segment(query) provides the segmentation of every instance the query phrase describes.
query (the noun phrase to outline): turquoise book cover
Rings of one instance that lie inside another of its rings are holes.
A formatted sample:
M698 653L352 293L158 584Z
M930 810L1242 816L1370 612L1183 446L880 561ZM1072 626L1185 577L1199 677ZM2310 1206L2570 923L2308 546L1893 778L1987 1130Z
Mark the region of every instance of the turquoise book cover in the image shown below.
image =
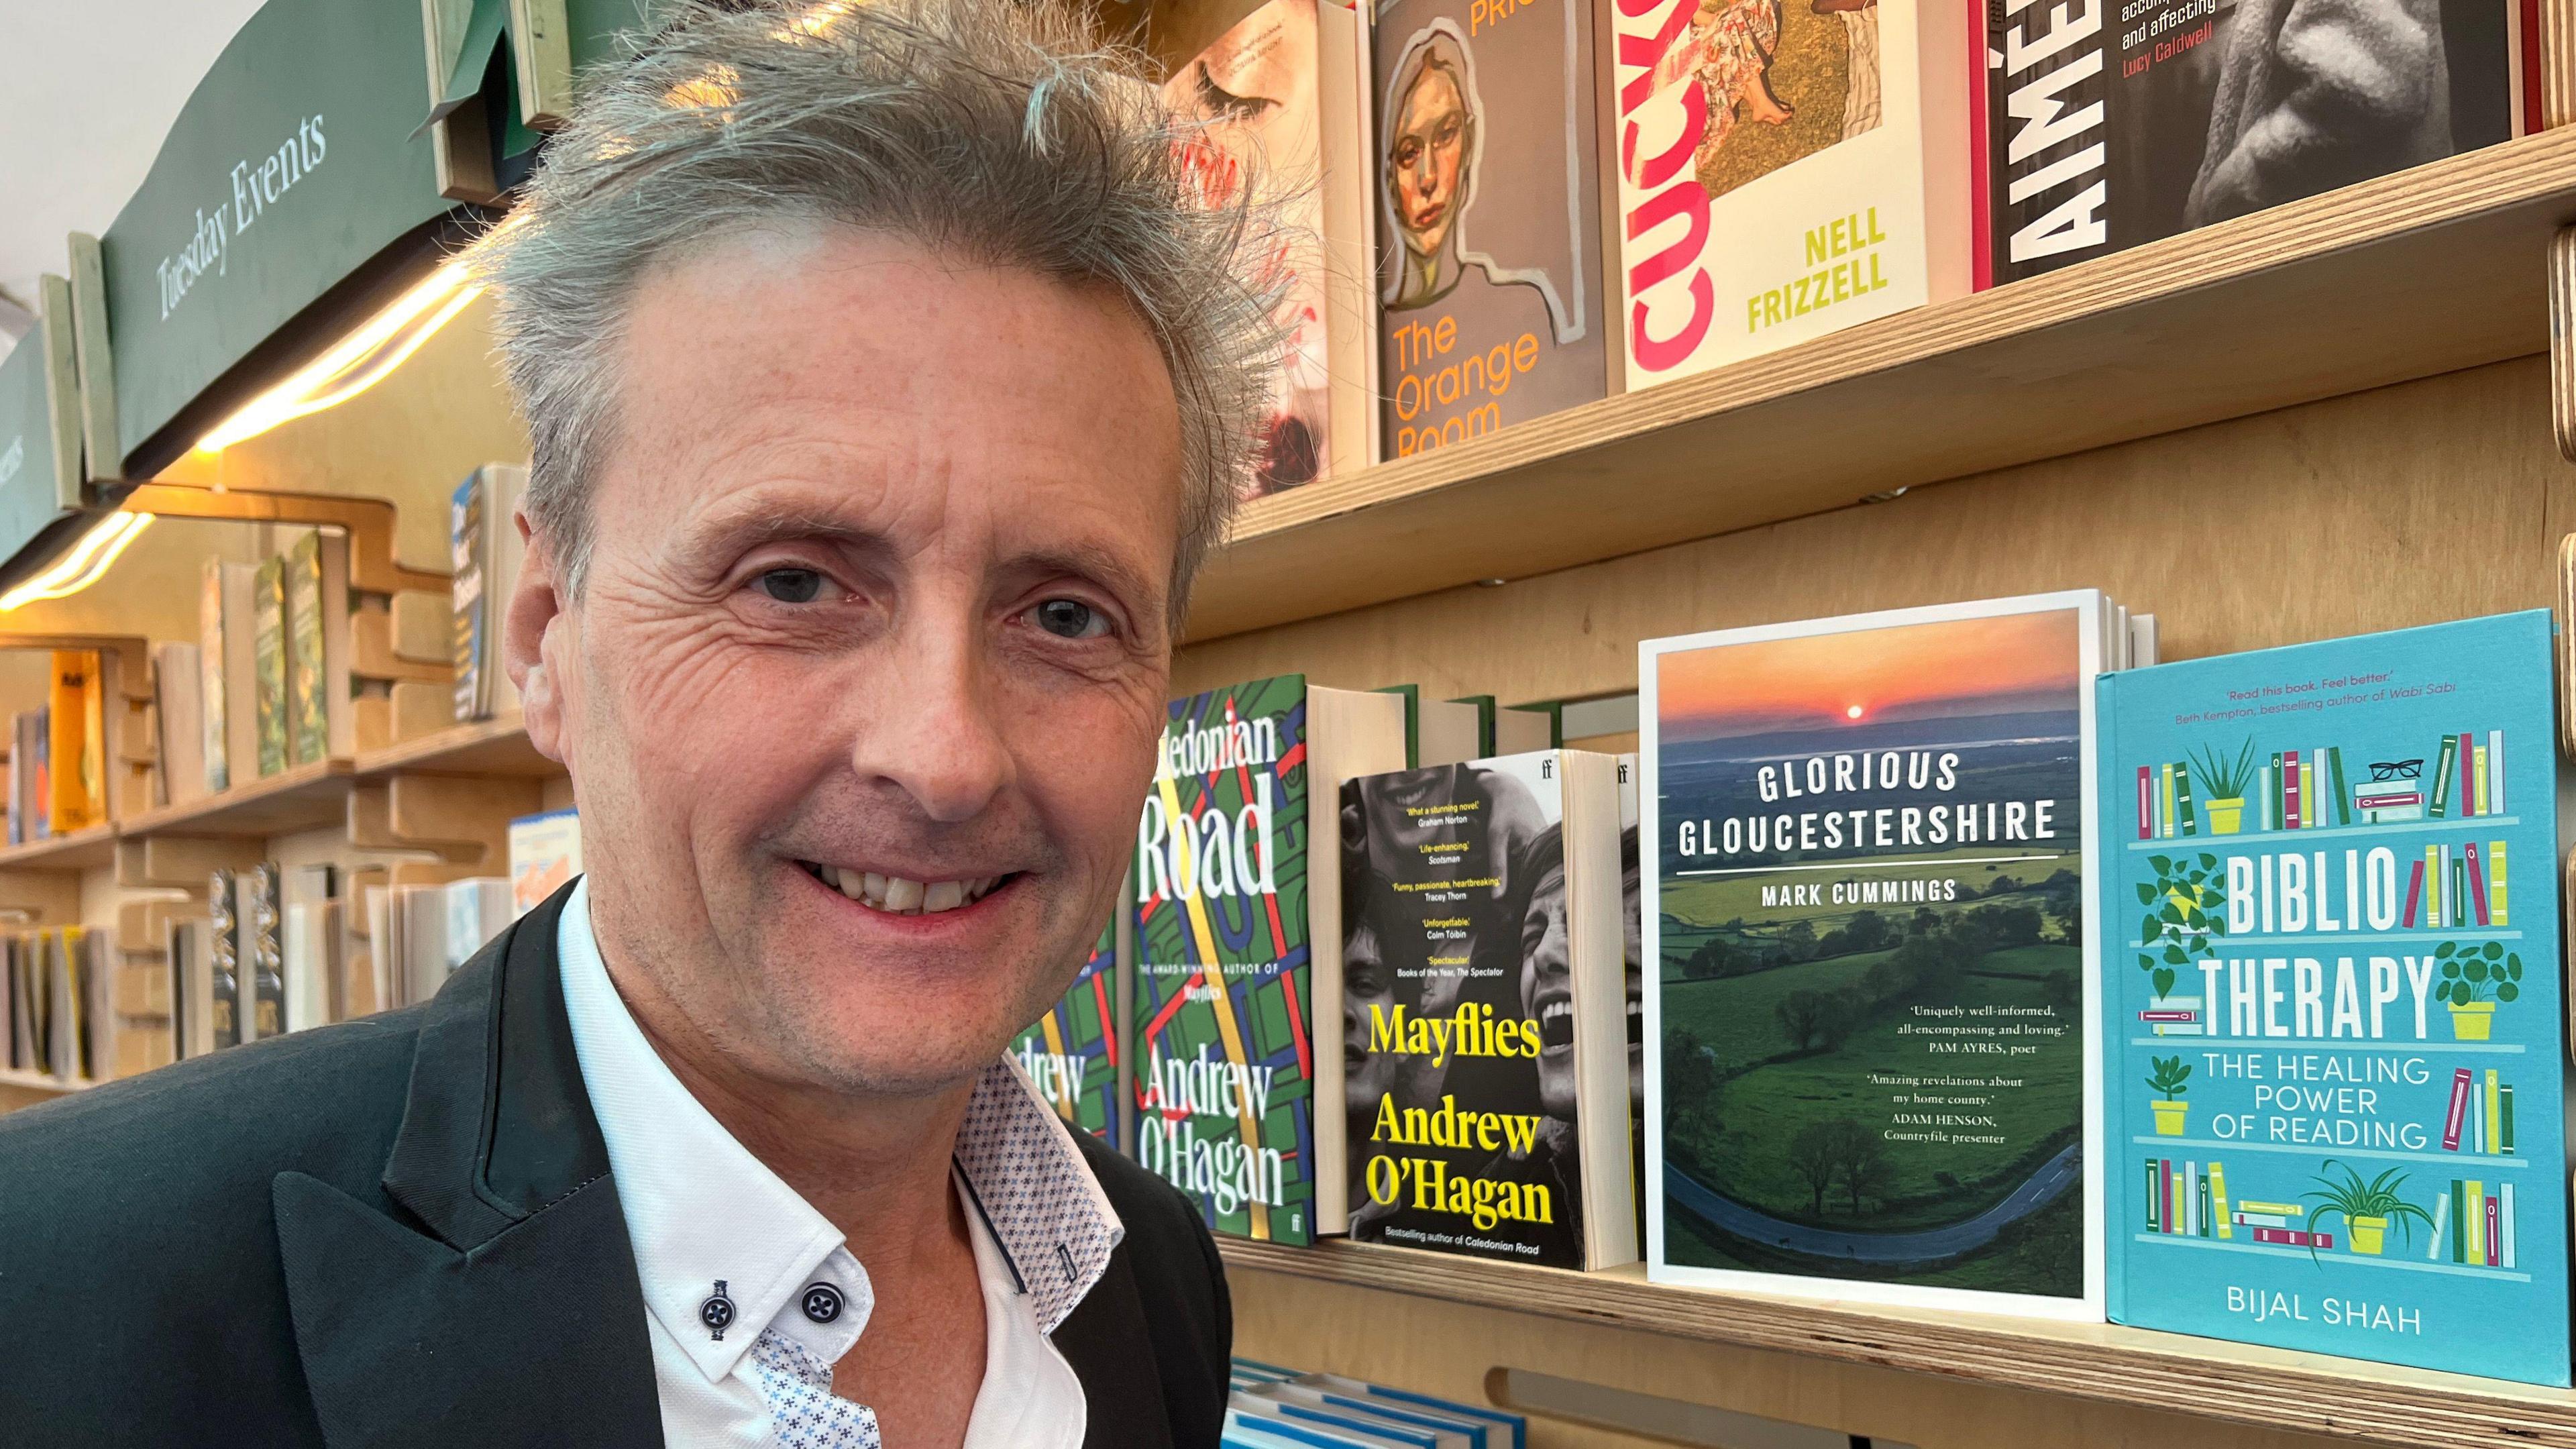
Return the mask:
M2558 1386L2570 1384L2567 1194L2561 1087L2564 1060L2549 614L2528 612L2105 675L2097 684L2103 824L2110 1317L2144 1327Z

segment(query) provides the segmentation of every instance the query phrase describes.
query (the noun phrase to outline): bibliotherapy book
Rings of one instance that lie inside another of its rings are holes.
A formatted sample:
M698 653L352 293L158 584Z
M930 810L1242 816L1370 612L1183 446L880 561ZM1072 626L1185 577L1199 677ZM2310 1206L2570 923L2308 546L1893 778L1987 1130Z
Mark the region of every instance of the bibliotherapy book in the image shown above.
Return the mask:
M1136 1160L1191 1195L1214 1231L1299 1244L1312 1241L1315 1218L1309 982L1307 692L1305 677L1291 674L1233 686L1172 702L1140 825L1135 860Z
M2088 911L2092 676L2123 653L2116 613L2098 592L2079 591L1646 641L1641 647L1642 826L1650 891L1641 921L1654 980L1648 999L1648 1266L1653 1279L2082 1319L2101 1316L2095 1166L2087 1145L2099 1120L2087 1027L2096 956Z
M2563 1064L2549 615L2531 612L2183 663L2105 678L2100 685L2108 1128L2110 1317L2134 1325L2561 1386L2570 1382Z

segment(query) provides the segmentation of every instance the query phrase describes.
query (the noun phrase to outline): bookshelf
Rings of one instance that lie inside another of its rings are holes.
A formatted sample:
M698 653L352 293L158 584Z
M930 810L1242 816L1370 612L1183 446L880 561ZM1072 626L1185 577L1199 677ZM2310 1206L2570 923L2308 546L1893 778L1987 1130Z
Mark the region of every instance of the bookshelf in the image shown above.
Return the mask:
M346 757L329 757L268 775L201 799L153 809L119 824L118 834L130 838L161 834L242 837L270 837L333 823L343 817L349 777L354 773L354 762Z
M108 864L112 861L117 830L113 823L103 823L78 831L0 849L0 871L21 870L72 871Z
M1492 578L1511 579L1847 506L1871 496L2539 352L2548 340L2546 253L2576 185L2576 131L2544 132L1856 328L1702 375L1560 412L1448 449L1345 473L1251 505L1194 590L1190 636L1203 640Z
M2166 1443L2226 1443L2214 1420L2342 1440L2441 1449L2576 1446L2576 1393L2108 1325L1933 1312L1649 1284L1637 1266L1592 1274L1339 1242L1306 1249L1230 1240L1219 1243L1243 1319L1268 1332L1272 1298L1294 1296L1306 1318L1327 1303L1347 1317L1341 1325L1317 1325L1308 1344L1270 1349L1328 1357L1366 1321L1403 1322L1411 1299L1427 1299L1535 1333L1650 1340L1630 1357L1712 1349L1749 1350L1947 1379L1992 1388L2077 1398L2197 1419ZM1418 1351L1494 1362L1496 1348L1471 1342ZM1851 1422L1868 1422L1866 1405L1846 1405Z

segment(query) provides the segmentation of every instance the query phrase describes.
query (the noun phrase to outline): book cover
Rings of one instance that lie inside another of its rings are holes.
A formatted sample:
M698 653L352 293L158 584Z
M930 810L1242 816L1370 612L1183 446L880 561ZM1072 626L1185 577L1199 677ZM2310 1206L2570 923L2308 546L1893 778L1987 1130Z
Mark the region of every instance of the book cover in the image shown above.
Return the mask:
M209 557L203 563L199 602L200 637L199 641L201 746L204 760L202 793L220 793L230 785L228 699L225 680L227 658L224 607L225 566L220 559Z
M2537 83L2520 62L2539 7L2519 0L2363 0L2351 5L2304 9L2281 0L2144 0L2113 10L2091 6L1988 7L1982 70L1978 286L2019 279L2537 130Z
M1342 785L1343 962L1349 1233L1353 1239L1580 1269L1634 1257L1629 1168L1625 994L1617 876L1616 758L1549 751L1357 778ZM1617 1200L1616 1223L1595 1221L1586 1204L1606 1187ZM1589 1181L1586 1168L1611 1174L1611 1182Z
M2286 720L2349 760L2355 796L2457 770L2465 726L2535 744L2507 753L2509 812L2462 817L2456 785L2444 811L2337 826L2326 809L2290 843L2278 832L2223 828L2182 846L2127 841L2125 817L2105 822L2117 846L2098 901L2106 931L2107 1129L2121 1150L2221 1161L2238 1194L2306 1208L2303 1220L2247 1243L2178 1242L2119 1202L2110 1218L2110 1316L2138 1326L2563 1386L2570 1378L2561 1072L2561 958L2554 931L2478 924L2462 848L2484 836L2547 852L2555 842L2549 616L2538 611L2163 666L2102 681L2103 779L2118 779L2139 758L2246 759L2275 745ZM2185 1043L2141 1035L2128 1019L2143 1005L2180 990L2209 1002L2207 1036ZM2556 922L2556 882L2527 883L2534 919ZM2513 1147L2505 1152L2506 1092L2512 1090ZM2508 1216L2498 1181L2521 1182Z
M451 564L452 662L454 673L454 718L461 722L487 717L485 674L492 665L494 636L487 586L487 490L484 473L480 470L467 476L452 493L449 514L449 533Z
M328 673L325 653L324 585L321 536L318 530L307 532L284 556L282 584L285 596L289 762L298 766L325 758L330 752Z
M1627 387L1656 384L1970 290L1970 10L1909 0L1622 0L1613 10L1622 291L1612 299L1624 340Z
M246 973L242 991L251 1008L244 1032L247 1039L261 1039L282 1034L286 1028L286 1011L282 928L283 922L279 869L274 862L262 862L250 871L237 873L235 879L245 898L240 906L242 935L247 945L239 965Z
M2094 922L2088 910L2092 678L2110 655L2111 608L2098 592L2081 591L1720 632L1641 643L1643 835L1652 894L1642 922L1654 978L1647 998L1649 1273L1655 1280L2098 1319L2100 1163L2086 1148L2099 1107L2087 1081ZM2131 803L2138 764L2130 757L2113 789Z
M1119 1071L1122 1059L1117 1002L1117 928L1114 922L1105 927L1064 995L1014 1041L1010 1051L1041 1099L1049 1103L1069 1126L1093 1133L1114 1149L1125 1151L1118 1107Z
M265 777L286 770L291 762L289 697L283 557L271 556L257 567L253 588L253 653L257 775Z
M1195 1199L1213 1231L1298 1244L1313 1240L1315 1190L1311 1084L1307 692L1305 676L1288 674L1174 700L1140 822L1135 858L1136 1160Z
M1608 389L1592 9L1574 0L1541 0L1498 10L1481 0L1384 0L1376 6L1375 74L1378 328L1382 450L1393 459L1487 435L1500 427L1604 396Z
M1162 87L1164 104L1197 129L1185 146L1191 179L1205 205L1236 205L1249 186L1254 209L1276 226L1274 265L1280 293L1274 317L1283 335L1282 378L1263 432L1251 497L1307 484L1349 461L1333 458L1333 379L1327 317L1323 170L1325 163L1319 90L1322 47L1318 10L1331 0L1269 0L1176 70Z
M102 691L99 656L93 651L52 650L48 716L50 772L48 809L49 833L63 836L106 821L106 776L101 715Z
M244 1040L242 1002L243 973L239 955L240 939L236 871L218 870L211 872L208 894L207 970L211 986L209 1009L211 1048L218 1049L238 1045Z
M524 915L583 872L581 832L577 811L569 808L512 819L507 830L508 864L513 915Z

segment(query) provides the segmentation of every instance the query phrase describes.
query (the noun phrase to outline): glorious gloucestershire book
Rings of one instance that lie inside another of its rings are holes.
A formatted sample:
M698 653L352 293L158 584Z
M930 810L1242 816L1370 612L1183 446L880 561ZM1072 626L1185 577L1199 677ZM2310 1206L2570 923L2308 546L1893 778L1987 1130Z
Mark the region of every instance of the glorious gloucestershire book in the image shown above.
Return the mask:
M2093 676L2126 654L2116 610L2097 592L2079 591L1708 633L1641 644L1641 828L1650 893L1641 923L1654 978L1648 994L1648 1268L1655 1280L2077 1318L2102 1314L2090 1003L2098 958L2090 900Z
M2560 1386L2570 1383L2567 1187L2561 1088L2564 1059L2549 615L2531 612L2167 665L2101 681L2107 1073L2110 1317L2142 1326Z
M1120 1105L1122 1068L1127 1060L1121 1045L1118 927L1115 921L1105 927L1065 994L1014 1041L1010 1053L1037 1092L1069 1126L1092 1133L1113 1148L1125 1152L1129 1136L1122 1128Z
M1544 0L1497 8L1479 0L1385 0L1377 5L1375 62L1378 345L1383 453L1398 458L1483 436L1500 427L1602 397L1611 385L1606 336L1593 8L1573 0Z
M2331 5L2299 5L2287 0L2128 0L2125 4L1988 5L1974 137L1977 286L2007 282L2539 130L2538 0L2353 0Z
M1611 299L1624 337L1626 386L1633 391L1968 291L1972 282L1969 165L1970 8L1915 0L1622 0L1613 7L1614 80L1623 293Z
M1340 1173L1339 1131L1323 1131L1311 1102L1341 1093L1339 1039L1313 1032L1314 1000L1337 1001L1341 994L1338 872L1310 872L1312 841L1334 839L1339 780L1403 765L1404 703L1398 696L1309 687L1304 675L1287 675L1221 688L1172 702L1140 823L1133 862L1135 969L1135 1159L1193 1197L1216 1232L1301 1244L1339 1228L1339 1190L1321 1191L1321 1173Z
M1344 995L1342 1003L1351 1237L1582 1270L1609 1266L1635 1258L1616 757L1552 750L1358 778L1341 787Z

